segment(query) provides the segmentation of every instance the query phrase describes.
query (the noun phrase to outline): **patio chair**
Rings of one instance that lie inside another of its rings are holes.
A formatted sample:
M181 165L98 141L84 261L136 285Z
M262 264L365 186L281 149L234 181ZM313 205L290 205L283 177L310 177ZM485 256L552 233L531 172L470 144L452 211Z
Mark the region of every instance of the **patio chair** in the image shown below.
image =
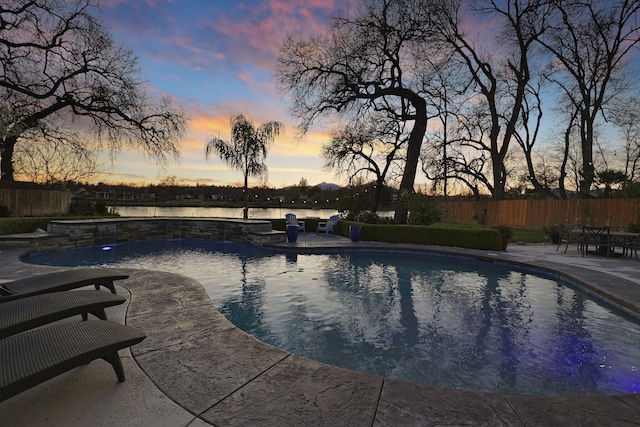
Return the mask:
M305 222L303 221L299 221L294 213L287 213L285 216L286 221L286 225L297 225L299 230L300 231L306 233L306 229Z
M113 281L129 278L129 276L116 269L98 268L94 269L90 268L74 269L35 276L4 283L0 283L0 303L6 301L46 293L57 292L75 289L90 285L94 285L97 291L102 286L107 287L114 295L116 292Z
M89 313L103 320L107 320L105 308L121 304L127 301L125 297L95 290L78 290L80 291L56 292L12 300L0 304L0 337L3 338L63 319L78 315L82 315L83 320L87 320Z
M118 352L119 350L139 343L147 336L141 331L118 323L102 320L95 320L83 322L67 322L30 330L0 340L0 402L65 372L100 358L111 364L120 383L125 380L124 370Z
M566 253L569 245L576 244L576 248L578 251L582 251L582 247L581 247L583 240L582 236L583 232L582 227L577 225L567 224L562 224L559 229L560 233L558 244L556 250L557 251L562 244L566 244L565 245L564 253Z
M609 227L599 227L583 226L582 240L582 256L588 255L588 249L589 245L595 246L597 250L604 248L603 252L606 252L606 257L609 258L610 254L611 246L610 231Z
M330 233L335 234L334 232L334 228L337 224L339 220L339 216L335 215L330 217L328 221L324 222L319 222L317 226L317 232L316 230L317 235L320 231L324 231L326 236Z
M636 260L639 261L638 255L638 251L640 248L640 233L631 233L619 232L612 235L612 246L616 247L620 247L622 250L622 256L627 256L627 254L631 257L635 256Z

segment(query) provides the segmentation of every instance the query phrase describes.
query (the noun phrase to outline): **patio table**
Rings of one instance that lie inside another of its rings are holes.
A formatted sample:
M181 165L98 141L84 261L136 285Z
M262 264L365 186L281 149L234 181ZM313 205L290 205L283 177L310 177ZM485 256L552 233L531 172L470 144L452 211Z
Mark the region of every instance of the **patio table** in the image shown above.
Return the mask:
M601 227L597 227L583 226L581 234L581 247L583 256L588 255L588 245L596 245L596 254L606 254L607 259L615 253L616 248L622 248L622 256L626 256L627 252L631 255L635 254L638 260L637 251L640 247L640 234L636 233L621 231L611 231L611 227L607 226Z

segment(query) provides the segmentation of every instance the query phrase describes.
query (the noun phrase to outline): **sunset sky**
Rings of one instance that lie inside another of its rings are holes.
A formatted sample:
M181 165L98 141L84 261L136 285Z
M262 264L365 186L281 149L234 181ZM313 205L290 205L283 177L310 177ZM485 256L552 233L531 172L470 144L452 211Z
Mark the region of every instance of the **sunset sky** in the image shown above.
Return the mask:
M269 172L268 185L276 187L296 184L304 177L312 186L321 182L344 183L332 173L322 170L321 145L329 140L331 123L320 125L302 140L295 139L295 121L288 113L288 102L278 91L272 74L279 47L288 33L300 36L322 29L337 10L350 4L347 0L256 0L239 1L218 0L103 0L101 4L105 20L117 42L133 50L139 60L143 78L148 82L149 92L155 95L170 95L176 104L183 107L190 119L186 136L181 143L181 159L162 169L143 155L124 151L116 158L109 175L101 178L109 182L155 183L162 178L175 175L186 184L223 185L241 183L241 172L231 170L218 158L205 159L204 146L209 136L217 136L228 141L230 136L230 115L235 112L245 112L253 118L255 124L276 120L285 123L285 130L272 145L266 161Z

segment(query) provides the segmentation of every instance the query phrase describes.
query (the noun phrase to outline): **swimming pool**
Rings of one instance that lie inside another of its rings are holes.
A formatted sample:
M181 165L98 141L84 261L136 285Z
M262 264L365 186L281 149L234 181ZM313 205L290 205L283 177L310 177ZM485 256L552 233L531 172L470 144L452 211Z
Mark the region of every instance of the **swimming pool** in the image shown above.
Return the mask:
M216 307L239 327L266 342L297 354L338 366L399 379L442 386L503 393L555 395L593 395L637 392L640 387L640 376L637 371L640 341L638 324L593 301L583 294L548 279L490 264L457 258L429 256L412 253L344 251L304 255L277 251L245 244L203 240L173 240L169 241L140 241L114 246L111 250L95 247L32 254L23 261L54 265L108 265L178 272L200 280Z

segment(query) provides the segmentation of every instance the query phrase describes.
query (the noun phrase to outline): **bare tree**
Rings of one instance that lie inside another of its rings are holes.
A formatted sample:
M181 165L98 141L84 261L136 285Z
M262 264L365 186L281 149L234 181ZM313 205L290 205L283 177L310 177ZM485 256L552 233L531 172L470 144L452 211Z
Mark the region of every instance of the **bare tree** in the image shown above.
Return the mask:
M374 180L375 188L371 212L377 212L381 196L391 169L398 160L398 153L404 146L409 135L404 132L405 123L375 115L367 118L364 123L357 122L334 132L330 143L323 146L323 156L325 160L325 168L347 175L351 184L356 177L362 181Z
M29 177L32 182L50 185L61 184L72 181L88 180L104 173L104 167L98 162L98 152L83 145L68 144L64 140L53 138L44 138L27 144L19 144L14 152L14 170L19 175Z
M610 110L611 121L618 127L622 134L624 141L623 154L624 152L624 172L628 182L635 182L640 175L640 100L636 97L627 97L616 100L613 106Z
M524 2L517 0L498 1L494 0L479 0L476 4L476 9L486 17L497 19L502 25L502 32L492 41L493 45L478 43L482 38L465 30L464 22L469 18L465 13L465 3L461 0L441 1L440 6L431 13L431 27L437 29L443 48L451 50L457 59L466 67L470 79L471 89L479 95L475 103L483 102L485 117L481 122L487 132L469 132L484 136L483 139L468 139L467 144L480 151L485 151L491 162L492 181L485 183L495 199L500 201L504 196L507 174L504 162L521 120L525 118L522 112L531 79L530 59L535 41L544 32L549 9L546 1L532 1ZM498 45L505 48L502 55L495 49Z
M595 178L594 155L594 136L597 119L603 112L603 108L627 89L630 82L624 75L627 57L640 41L640 27L638 22L640 6L640 0L578 1L554 0L553 5L553 19L549 30L539 37L539 43L552 54L555 75L550 78L559 87L578 113L576 117L580 135L582 174L578 190L583 197L588 197Z
M567 199L568 197L566 186L567 179L576 188L578 188L580 180L579 154L575 149L574 137L576 133L577 124L576 124L579 111L575 106L570 105L565 108L560 107L562 111L559 116L564 118L564 129L560 138L561 142L556 150L559 161L559 174L558 183L559 195L561 199Z
M427 68L430 74L421 80L426 83L424 90L427 95L427 101L430 108L435 111L434 120L427 132L427 137L421 153L422 169L428 179L432 181L433 192L437 194L437 190L440 186L445 199L449 193L449 183L452 178L457 178L451 167L450 155L454 150L449 149L456 143L455 136L455 125L459 115L463 109L468 97L465 93L468 88L469 83L460 64L445 58L438 58L426 57L425 61L431 65Z
M280 51L276 75L284 90L291 95L293 101L291 111L299 120L299 128L304 134L317 119L333 115L345 117L355 117L365 115L367 111L383 111L412 126L407 143L403 176L399 188L401 193L413 192L421 147L427 126L427 104L421 90L420 74L416 72L423 64L420 58L430 52L435 55L430 49L429 0L365 0L353 13L337 17L327 32L306 40L297 40L291 37L286 41ZM407 219L407 208L403 202L404 198L399 196L394 219L404 224Z
M487 127L484 103L472 103L467 106L462 98L448 104L446 112L439 113L442 129L429 133L429 139L422 152L422 168L427 178L433 182L434 190L438 183L451 181L460 184L469 189L478 201L484 189L492 190L491 178L487 175L490 162L487 158L487 152L476 145L476 141L482 141L486 139ZM459 106L457 111L451 110L455 104Z
M0 161L1 180L14 181L13 153L17 144L33 144L32 134L56 128L54 122L62 116L75 125L68 132L82 132L87 139L94 139L98 144L107 143L114 152L126 145L139 148L160 161L165 161L168 156L178 157L177 143L184 133L186 118L182 111L173 107L167 98L156 103L148 97L140 77L136 59L131 51L116 45L99 17L97 0L4 0L0 8L0 96L2 108L12 112L11 121L3 121ZM76 145L83 150L87 146Z
M535 85L531 84L527 85L527 92L529 96L524 96L521 112L520 126L514 130L514 137L517 143L520 147L524 155L527 171L526 179L533 187L534 191L542 195L551 196L552 194L548 185L548 171L546 165L539 169L534 161L534 148L539 136L543 114L541 92L541 87L544 79L538 79ZM538 177L538 171L542 172L544 176Z
M557 186L559 178L559 172L556 163L547 159L544 155L539 155L535 164L535 174L536 180L543 189L543 194L548 194L552 192L553 187ZM535 190L539 193L541 191Z

